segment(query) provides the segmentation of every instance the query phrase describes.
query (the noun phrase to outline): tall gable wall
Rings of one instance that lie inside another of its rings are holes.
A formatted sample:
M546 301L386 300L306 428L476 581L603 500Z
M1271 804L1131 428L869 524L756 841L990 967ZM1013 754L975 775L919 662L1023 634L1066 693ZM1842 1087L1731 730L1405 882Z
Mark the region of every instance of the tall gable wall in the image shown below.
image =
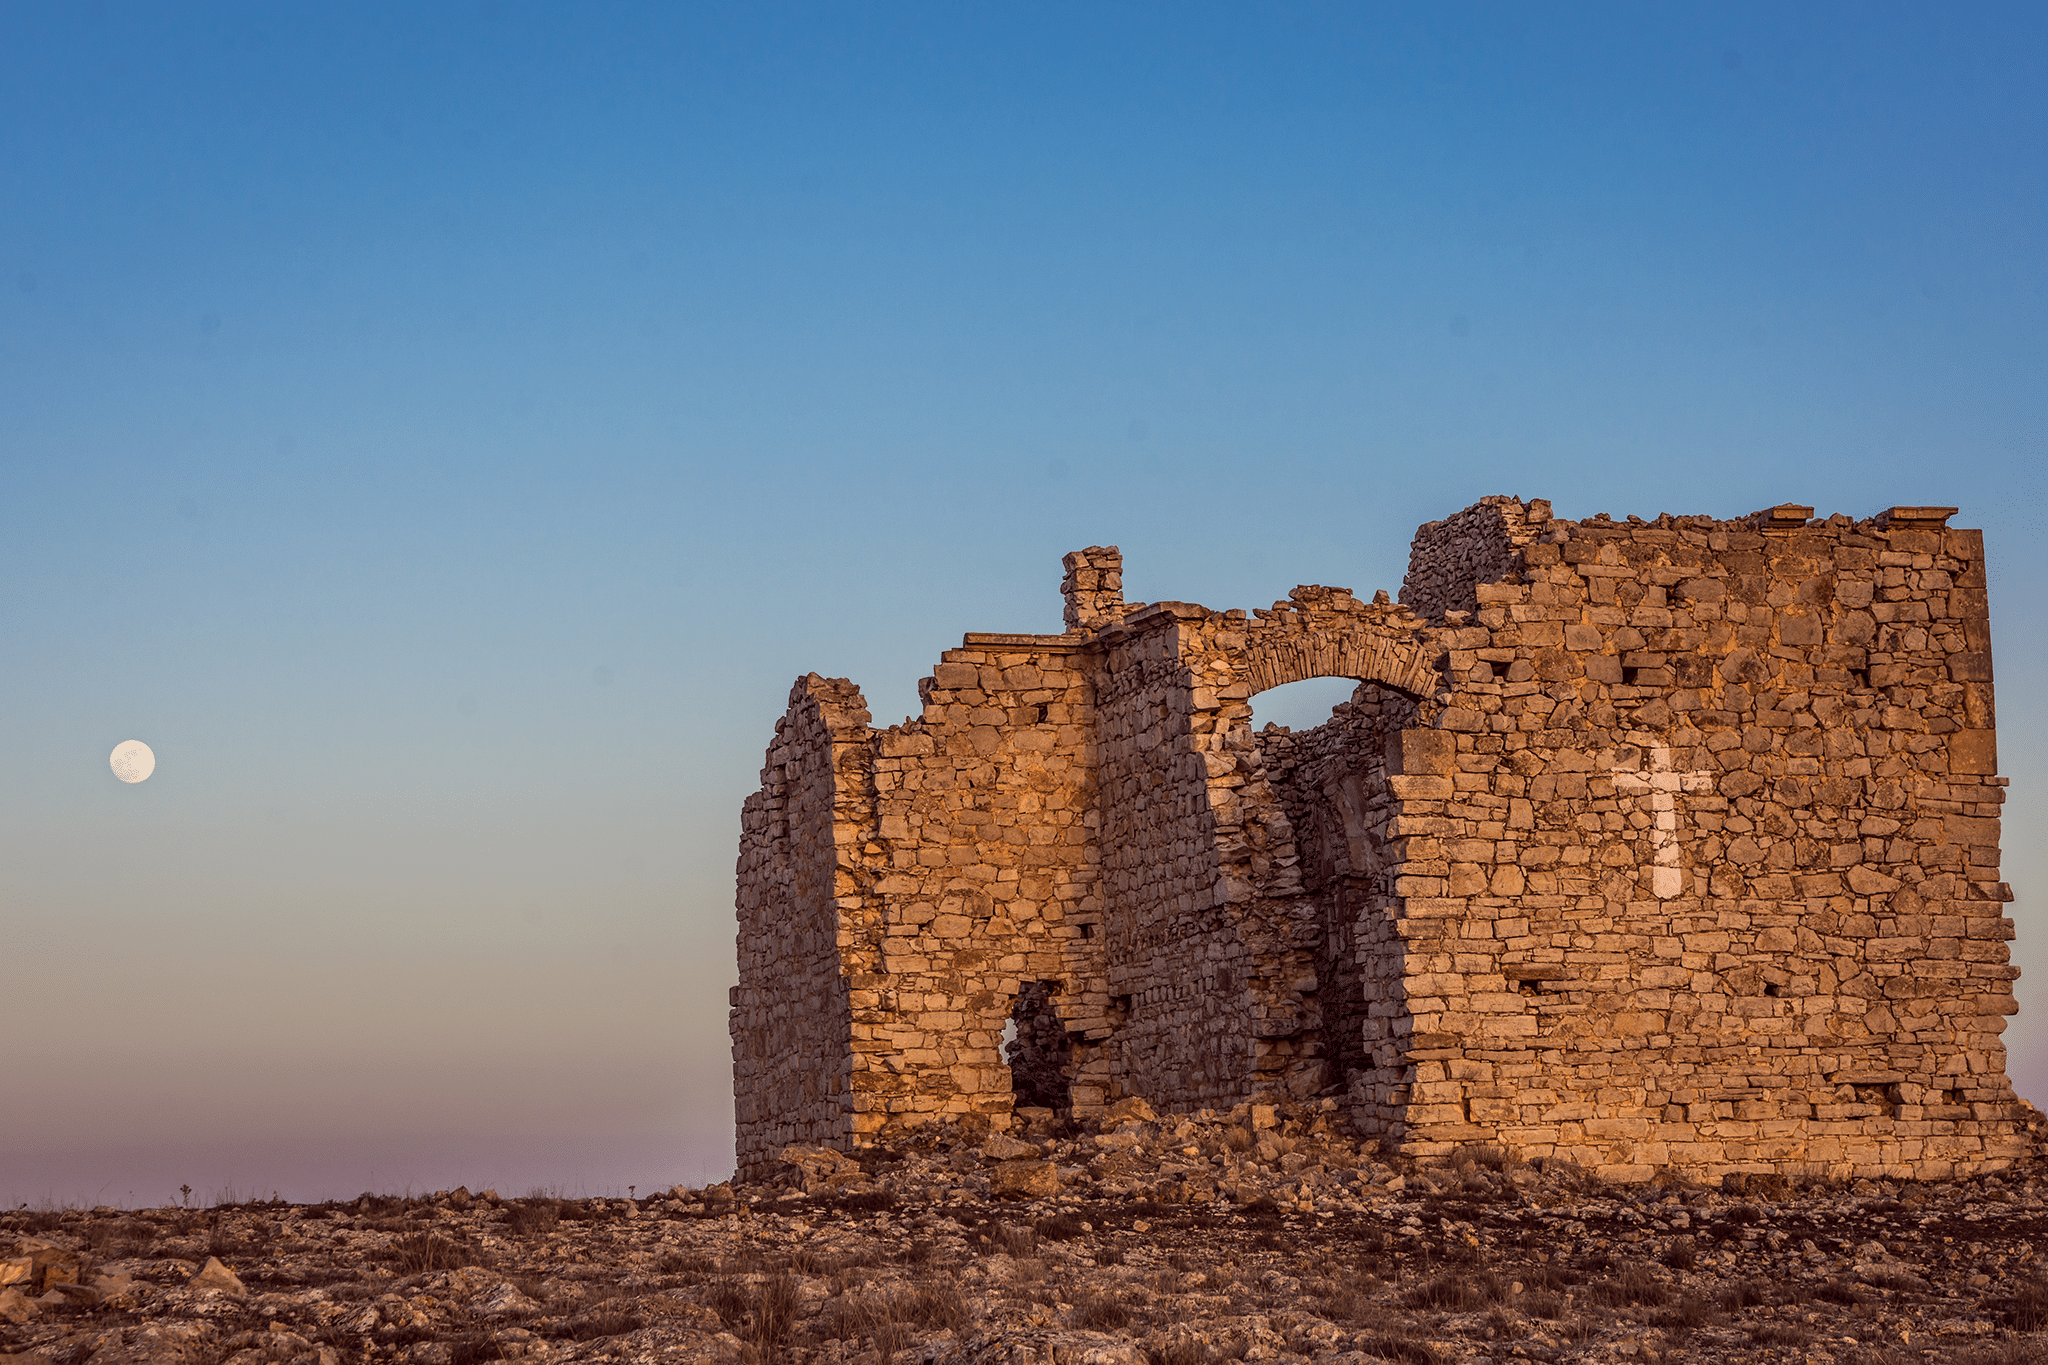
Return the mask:
M1433 723L1456 737L1456 765L1445 797L1404 806L1429 835L1406 840L1410 1104L1397 1129L1418 1152L1484 1137L1634 1173L1667 1163L1708 1170L1813 1165L1921 1172L2006 1152L2012 1133L1999 1032L2013 1005L1996 843L2003 782L1995 774L1981 537L1906 517L1807 524L1808 509L1784 508L1738 523L1663 518L1657 523L1557 522L1525 550L1524 581L1475 585L1476 612L1445 616L1449 692Z

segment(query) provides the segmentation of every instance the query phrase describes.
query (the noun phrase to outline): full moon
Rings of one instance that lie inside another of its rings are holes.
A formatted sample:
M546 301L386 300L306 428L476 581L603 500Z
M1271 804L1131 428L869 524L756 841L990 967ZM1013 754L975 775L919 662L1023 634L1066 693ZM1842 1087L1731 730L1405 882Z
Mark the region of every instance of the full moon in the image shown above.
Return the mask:
M121 743L113 750L109 760L113 773L124 783L140 783L152 775L155 765L155 757L149 746L138 740L130 740Z

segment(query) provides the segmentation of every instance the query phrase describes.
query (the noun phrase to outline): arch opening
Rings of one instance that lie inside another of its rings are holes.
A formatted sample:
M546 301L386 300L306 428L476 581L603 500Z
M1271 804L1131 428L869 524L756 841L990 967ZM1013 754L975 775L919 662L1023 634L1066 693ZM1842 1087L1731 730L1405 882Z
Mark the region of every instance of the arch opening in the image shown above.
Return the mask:
M1258 732L1271 723L1292 731L1306 730L1329 721L1337 707L1352 700L1359 686L1359 680L1341 676L1322 676L1286 683L1255 694L1250 700L1252 729Z

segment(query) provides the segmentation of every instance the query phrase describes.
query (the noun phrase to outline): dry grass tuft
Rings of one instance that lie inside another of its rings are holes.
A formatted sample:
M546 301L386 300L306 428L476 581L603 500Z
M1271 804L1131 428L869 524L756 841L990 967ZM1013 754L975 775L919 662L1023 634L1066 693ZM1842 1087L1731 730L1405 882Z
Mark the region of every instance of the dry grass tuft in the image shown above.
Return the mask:
M1487 1272L1445 1274L1410 1288L1401 1295L1401 1302L1409 1308L1459 1312L1478 1311L1500 1302L1506 1295L1506 1287L1497 1276Z
M2036 1332L2048 1326L2048 1281L2035 1279L2022 1282L2015 1287L2015 1292L2000 1305L2009 1325L2022 1332Z
M384 1258L392 1261L401 1275L436 1273L482 1263L476 1248L465 1242L451 1240L437 1234L420 1232L401 1236L394 1241L384 1254Z
M1667 1302L1670 1296L1669 1288L1644 1266L1629 1265L1615 1278L1588 1286L1587 1294L1594 1302L1616 1307L1632 1305L1658 1306Z
M1365 1353L1406 1365L1443 1365L1443 1358L1427 1343L1403 1332L1379 1334L1360 1343Z
M1076 1299L1071 1320L1074 1326L1088 1330L1105 1331L1116 1331L1128 1325L1132 1316L1129 1306L1118 1296L1108 1293L1087 1293Z
M507 1208L506 1227L514 1236L529 1236L555 1231L561 1220L561 1201L543 1197L516 1201Z

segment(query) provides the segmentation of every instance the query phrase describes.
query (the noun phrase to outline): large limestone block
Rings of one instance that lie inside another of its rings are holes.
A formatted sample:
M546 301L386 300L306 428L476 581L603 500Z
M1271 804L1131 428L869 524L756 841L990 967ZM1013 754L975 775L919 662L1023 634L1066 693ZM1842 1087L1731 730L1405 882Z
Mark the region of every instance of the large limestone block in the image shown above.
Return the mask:
M188 1289L212 1290L239 1295L246 1292L245 1285L218 1258L209 1256L203 1265L187 1282Z
M990 1192L993 1197L1024 1198L1036 1199L1056 1194L1060 1186L1057 1168L1052 1162L1043 1160L1012 1160L1000 1163L990 1172Z

